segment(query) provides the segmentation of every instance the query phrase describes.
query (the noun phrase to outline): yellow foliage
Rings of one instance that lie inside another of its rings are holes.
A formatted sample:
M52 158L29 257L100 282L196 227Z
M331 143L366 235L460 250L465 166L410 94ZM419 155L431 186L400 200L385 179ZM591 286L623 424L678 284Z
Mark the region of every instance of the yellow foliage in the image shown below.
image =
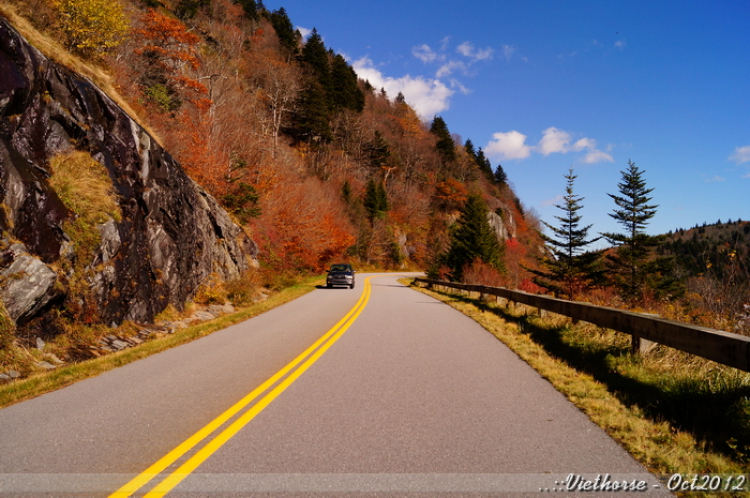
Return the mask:
M67 39L67 44L71 50L87 54L101 52L119 45L128 33L129 29L129 22L119 1L115 0L52 0L52 4L58 11L61 21L61 30Z

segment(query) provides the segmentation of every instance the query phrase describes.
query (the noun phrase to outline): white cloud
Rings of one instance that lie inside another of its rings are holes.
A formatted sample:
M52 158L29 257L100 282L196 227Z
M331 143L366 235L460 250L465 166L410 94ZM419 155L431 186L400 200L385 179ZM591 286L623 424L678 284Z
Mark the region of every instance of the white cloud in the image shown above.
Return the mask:
M429 63L437 61L440 57L440 60L444 60L445 56L441 56L430 47L426 44L423 45L412 48L412 54L421 61L425 63Z
M302 27L296 27L296 28L300 33L302 35L303 39L307 39L312 32L312 31L313 30Z
M586 149L595 149L596 145L596 141L592 139L588 138L582 138L572 145L572 150L576 151L580 151Z
M503 55L508 62L511 58L514 53L517 49L516 47L507 45L503 45Z
M485 49L478 50L468 41L463 43L457 47L456 51L462 55L474 61L484 60L488 59L492 59L494 51L490 46Z
M570 134L554 127L551 127L543 131L543 136L538 145L537 146L537 150L545 156L554 153L565 153L569 150L568 148L571 138Z
M609 162L614 162L613 157L609 154L600 150L593 149L584 156L581 160L582 163L587 164L593 164L606 161Z
M466 71L466 66L463 62L459 61L449 61L438 69L436 73L436 78L443 78L451 75L454 71L458 70L464 72Z
M709 183L722 182L726 181L725 178L721 177L717 175L711 178L705 180L706 183Z
M415 77L408 75L398 78L384 76L373 64L369 58L363 57L352 64L359 78L369 81L371 85L377 89L384 88L390 97L395 97L400 91L408 103L417 113L423 121L431 120L435 115L449 108L449 99L456 92L437 79L427 79L421 76Z
M546 200L542 202L542 206L553 206L562 201L563 200L563 196L561 195L557 195L557 196L551 199Z
M528 157L531 152L531 147L525 144L526 136L515 130L505 133L494 133L491 142L484 148L485 154L490 157L497 157L501 159L523 159Z
M746 162L750 162L750 146L745 146L743 147L736 147L734 153L729 156L728 160L736 162L737 164L741 164Z
M614 46L619 49L624 50L626 43L624 40L617 40L619 41L615 42Z
M571 145L572 137L570 133L555 127L550 127L543 131L543 136L536 146L525 145L526 136L516 131L505 133L495 133L492 140L485 149L489 155L501 156L506 159L522 159L528 157L533 151L546 156L553 153L565 154L571 152L577 152L586 151L586 153L579 161L585 164L592 164L606 161L614 162L613 158L609 153L611 146L607 148L607 152L597 149L595 140L587 137L582 138L576 141Z

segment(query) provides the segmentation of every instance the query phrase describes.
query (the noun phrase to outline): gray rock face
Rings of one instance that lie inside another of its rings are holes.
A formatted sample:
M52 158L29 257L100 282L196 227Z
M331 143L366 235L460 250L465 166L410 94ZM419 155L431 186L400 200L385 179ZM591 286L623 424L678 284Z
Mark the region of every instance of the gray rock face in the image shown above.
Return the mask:
M29 254L0 262L10 274L18 274L18 264L30 269L17 281L5 281L1 298L13 309L12 316L24 321L48 305L55 282L48 265L63 258L74 260L76 250L63 228L63 222L73 217L49 184L49 160L57 154L74 148L84 150L106 167L120 202L122 222L111 221L99 227L101 241L90 269L90 284L95 303L104 323L119 323L125 320L148 322L170 303L180 308L207 276L214 272L226 279L231 279L256 262L257 246L229 217L214 199L188 177L177 162L143 129L91 82L48 60L25 40L0 16L0 203L0 230L26 245Z
M11 265L0 273L2 280L0 287L0 296L11 318L17 322L30 318L43 308L60 293L53 288L57 280L57 274L40 260L28 254L20 254Z
M487 216L488 221L491 227L494 231L499 241L504 241L516 237L516 228L512 216L507 216L511 223L506 223L502 217L493 212L489 212Z

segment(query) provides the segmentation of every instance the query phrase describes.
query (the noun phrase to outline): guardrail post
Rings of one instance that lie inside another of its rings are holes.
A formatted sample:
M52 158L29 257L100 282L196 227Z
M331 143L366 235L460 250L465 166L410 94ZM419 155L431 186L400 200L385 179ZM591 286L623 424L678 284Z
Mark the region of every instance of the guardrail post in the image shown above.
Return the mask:
M632 333L631 352L633 355L644 354L646 353L656 345L656 343L643 338L636 335Z
M640 354L644 354L654 347L657 343L643 338L637 335L635 331L631 331L631 354L636 355ZM659 314L643 313L643 315L655 318L659 318Z

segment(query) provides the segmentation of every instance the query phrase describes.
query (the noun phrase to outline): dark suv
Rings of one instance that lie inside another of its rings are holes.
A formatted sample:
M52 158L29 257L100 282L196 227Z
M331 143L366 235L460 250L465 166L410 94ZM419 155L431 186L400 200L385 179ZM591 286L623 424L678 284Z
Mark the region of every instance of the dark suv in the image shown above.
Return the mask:
M328 271L326 282L327 287L331 288L336 285L340 285L347 286L354 289L355 283L355 272L349 264L334 264Z

